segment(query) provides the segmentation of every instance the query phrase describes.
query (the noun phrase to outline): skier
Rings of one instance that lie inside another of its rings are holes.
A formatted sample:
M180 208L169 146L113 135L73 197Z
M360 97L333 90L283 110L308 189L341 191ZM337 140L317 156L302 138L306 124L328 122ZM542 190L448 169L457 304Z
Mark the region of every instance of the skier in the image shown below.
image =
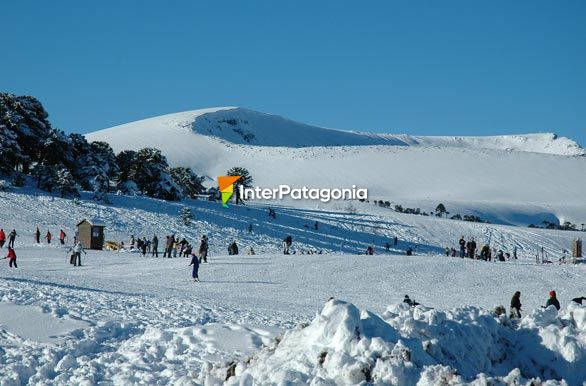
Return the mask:
M175 242L174 235L169 235L171 236L167 236L165 253L163 257L171 258L172 257L172 253L174 242Z
M315 221L314 226L314 228L317 232L318 228L318 221Z
M135 243L135 236L133 235L131 235L130 244L130 249L134 249Z
M388 253L390 250L390 245L387 241L384 246L385 249Z
M81 241L78 241L73 248L74 256L75 254L74 266L81 266L81 253L87 254L83 247L81 243Z
M498 252L496 258L498 261L503 262L505 261L505 257L502 250L498 250Z
M229 245L228 249L229 255L238 255L238 248L235 240Z
M4 248L3 247L6 241L6 237L5 233L3 229L0 229L0 248Z
M486 243L481 249L480 255L482 260L491 262L490 248Z
M35 235L35 239L37 244L40 244L40 237L41 233L38 226L36 228Z
M366 255L373 255L374 253L374 249L372 245L369 245L366 250Z
M393 240L393 245L396 246L398 245L398 238L395 236Z
M6 257L3 259L9 258L9 267L12 267L14 264L14 268L17 268L16 260L16 256L15 252L13 248L9 246L8 249L8 253Z
M460 247L460 257L463 258L465 257L465 252L466 242L464 238L464 236L462 236L458 243Z
M255 252L253 248L254 247L250 247L249 252L248 250L248 255L255 255Z
M510 303L510 316L508 316L512 319L520 319L521 317L521 303L520 298L521 294L520 291L516 291L513 296Z
M151 241L152 247L152 256L158 257L158 237L155 235L153 235L153 237Z
M283 248L284 252L282 252L286 255L289 255L289 249L292 244L292 240L293 240L292 236L289 235L285 237L283 241Z
M13 248L14 248L15 236L16 238L17 234L15 229L13 229L9 234L8 238L9 240L8 247Z
M449 247L445 247L445 255L448 257L450 254L450 249Z
M556 292L553 290L552 289L549 293L549 298L546 303L545 308L549 308L548 307L553 305L559 312L560 308L560 304L556 296Z
M51 242L52 235L48 229L45 237L45 240L46 238L48 244L52 243Z
M249 224L247 229L249 234L251 234L253 229L252 224Z
M199 259L200 263L203 262L207 263L207 257L209 244L208 243L208 239L207 235L203 235L201 241L200 246L198 251Z
M200 262L197 256L198 255L192 254L192 258L190 263L189 266L192 266L193 264L192 277L195 282L199 282L198 272L199 268Z
M410 247L408 247L406 251L406 255L408 256L412 256L413 252L413 249Z
M60 228L59 238L60 244L63 245L65 244L65 240L66 236L65 232L61 229Z
M517 246L515 246L513 250L513 258L516 259L517 259Z

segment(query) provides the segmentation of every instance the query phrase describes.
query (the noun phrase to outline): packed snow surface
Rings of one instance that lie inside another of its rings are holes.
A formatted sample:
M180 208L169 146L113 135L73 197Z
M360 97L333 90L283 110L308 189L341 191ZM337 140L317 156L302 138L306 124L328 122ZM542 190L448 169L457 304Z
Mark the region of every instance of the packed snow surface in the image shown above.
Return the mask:
M556 384L580 385L586 378L585 308L569 301L583 295L586 266L556 263L574 238L584 233L521 228L400 214L365 203L355 203L357 211L278 206L276 220L267 216L267 206L256 203L224 209L219 203L189 200L177 203L138 197L111 196L111 206L92 202L87 195L78 200L62 199L36 191L16 188L11 192L0 192L0 223L5 231L15 227L18 268L9 269L6 259L0 270L0 311L9 310L11 314L0 316L0 379L2 385L41 384L70 385L116 384L168 384L191 385L238 384L375 384L379 385L494 384L528 384L538 378ZM66 246L33 243L34 227L57 234L62 227L69 236L69 245L77 223L84 218L98 218L106 224L106 240L129 242L130 235L145 236L175 234L197 244L202 233L210 235L210 263L200 265L200 283L192 282L187 258L142 257L139 252L90 251L82 257L83 267L69 266ZM444 245L454 246L461 234L509 251L517 246L520 259L495 263L441 256ZM523 319L515 321L490 314L495 305L507 306L513 293L521 290ZM542 309L550 289L556 289L563 310ZM252 246L257 254L226 256L227 243L236 239L243 254ZM293 234L295 255L279 254L283 236ZM188 205L194 213L193 223L186 226L179 221L179 210ZM535 253L542 248L552 264L535 264ZM410 308L400 302L406 293L424 306ZM397 235L399 244L386 250L381 246ZM370 243L375 244L375 256L361 254ZM408 246L415 250L415 256L403 255ZM309 226L316 220L320 225L318 231Z

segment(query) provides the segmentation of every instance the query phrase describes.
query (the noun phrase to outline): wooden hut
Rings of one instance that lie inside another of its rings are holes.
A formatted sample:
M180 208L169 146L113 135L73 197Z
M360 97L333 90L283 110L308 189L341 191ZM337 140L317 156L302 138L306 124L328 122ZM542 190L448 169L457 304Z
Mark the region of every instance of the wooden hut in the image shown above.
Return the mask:
M85 249L89 249L102 250L104 243L104 230L105 224L97 219L85 219L77 224L77 236L82 245Z

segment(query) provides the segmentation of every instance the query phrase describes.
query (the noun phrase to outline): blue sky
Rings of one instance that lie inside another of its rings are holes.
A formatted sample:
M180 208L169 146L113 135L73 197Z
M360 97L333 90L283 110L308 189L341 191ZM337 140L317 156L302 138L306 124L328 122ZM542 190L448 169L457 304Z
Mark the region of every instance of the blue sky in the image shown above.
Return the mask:
M2 57L0 61L0 91L37 96L44 104L54 125L67 131L87 132L151 116L211 106L242 106L312 124L336 128L432 135L479 135L534 132L553 132L586 142L586 1L331 1L92 1L22 1L4 2L0 7Z

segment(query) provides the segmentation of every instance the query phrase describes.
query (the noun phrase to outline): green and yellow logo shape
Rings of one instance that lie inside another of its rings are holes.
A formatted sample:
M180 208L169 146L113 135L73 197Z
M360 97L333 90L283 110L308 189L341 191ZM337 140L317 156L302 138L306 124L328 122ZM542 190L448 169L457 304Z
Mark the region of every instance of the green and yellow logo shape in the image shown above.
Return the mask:
M242 176L218 176L217 178L219 189L221 194L222 206L228 208L227 202L233 194L234 190L234 183L239 180Z

